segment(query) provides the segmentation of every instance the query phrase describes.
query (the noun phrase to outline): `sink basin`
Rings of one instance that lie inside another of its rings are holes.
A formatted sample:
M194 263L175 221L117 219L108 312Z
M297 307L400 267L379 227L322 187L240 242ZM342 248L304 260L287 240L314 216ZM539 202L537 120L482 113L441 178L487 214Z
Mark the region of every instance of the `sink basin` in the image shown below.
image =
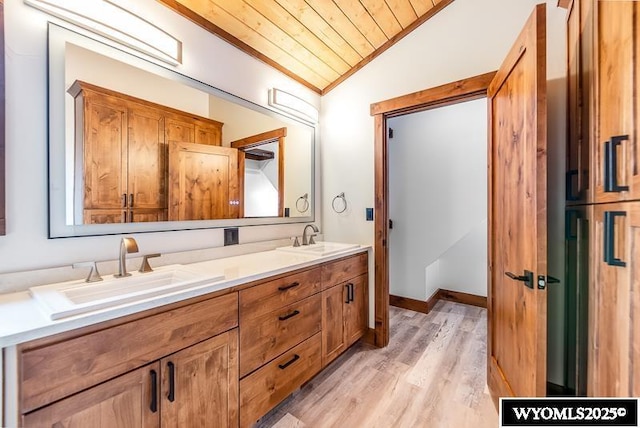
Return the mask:
M158 268L152 272L146 273L132 272L132 276L121 278L106 276L102 282L88 283L80 280L34 287L29 288L30 293L50 317L54 320L144 299L154 297L211 283L224 279L224 275L209 275L193 270L181 265L172 265Z
M335 254L348 251L360 247L360 244L352 244L328 242L318 242L318 243L310 245L296 247L290 246L276 248L278 250L293 253L319 256L323 256Z

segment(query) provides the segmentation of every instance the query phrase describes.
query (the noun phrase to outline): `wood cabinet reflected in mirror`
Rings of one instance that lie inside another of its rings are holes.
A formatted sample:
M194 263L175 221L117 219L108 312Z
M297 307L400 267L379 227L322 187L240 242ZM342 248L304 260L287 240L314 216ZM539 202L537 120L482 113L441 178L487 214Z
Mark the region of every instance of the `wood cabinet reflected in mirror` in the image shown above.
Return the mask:
M57 237L305 222L314 220L313 202L315 155L315 126L278 113L112 47L54 24L49 24L49 237ZM298 209L295 202L309 194L310 209Z
M6 218L5 195L5 67L4 44L4 0L0 0L0 235L6 235Z

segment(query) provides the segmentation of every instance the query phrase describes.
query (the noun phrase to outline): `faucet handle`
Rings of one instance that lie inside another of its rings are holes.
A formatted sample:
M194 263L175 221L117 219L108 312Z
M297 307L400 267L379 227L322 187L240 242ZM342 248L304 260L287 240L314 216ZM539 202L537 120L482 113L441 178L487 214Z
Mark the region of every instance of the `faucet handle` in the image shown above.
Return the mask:
M294 242L293 243L293 247L299 247L300 245L300 243L297 236L295 236L291 238Z
M85 281L85 282L89 283L102 281L104 279L100 275L95 261L90 261L86 262L72 263L72 269L81 268L90 268L89 273Z
M153 270L150 265L148 261L148 259L157 257L161 257L161 253L152 253L154 254L149 254L143 255L143 259L139 271L141 273L152 272Z

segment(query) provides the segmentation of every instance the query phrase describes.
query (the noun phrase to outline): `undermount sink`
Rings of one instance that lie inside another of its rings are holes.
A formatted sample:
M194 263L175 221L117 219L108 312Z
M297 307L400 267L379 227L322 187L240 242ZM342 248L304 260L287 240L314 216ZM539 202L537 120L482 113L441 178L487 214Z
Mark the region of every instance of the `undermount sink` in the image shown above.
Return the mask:
M328 242L319 242L309 245L303 245L296 247L292 246L280 247L276 250L293 253L319 256L323 256L335 254L348 251L360 247L360 244L352 244Z
M146 273L132 272L131 276L123 278L116 278L112 276L105 277L103 281L88 283L79 280L33 287L29 289L30 293L50 317L54 320L140 300L215 282L224 279L224 275L209 275L193 270L181 265L171 265L158 268L154 271Z

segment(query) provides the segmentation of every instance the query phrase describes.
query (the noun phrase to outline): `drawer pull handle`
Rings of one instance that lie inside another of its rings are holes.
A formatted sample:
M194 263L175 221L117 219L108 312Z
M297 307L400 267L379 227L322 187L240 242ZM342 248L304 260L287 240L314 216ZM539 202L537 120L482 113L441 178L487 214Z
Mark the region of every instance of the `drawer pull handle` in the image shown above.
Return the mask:
M157 394L157 374L155 370L151 370L150 372L151 384L151 397L150 410L152 413L156 413L158 409Z
M279 368L284 370L285 369L299 359L300 357L299 355L295 354L293 358L289 361L283 364L279 364Z
M285 291L292 288L296 287L300 285L301 284L297 281L285 286L282 286L278 287L278 290L281 291Z
M279 317L279 320L282 321L289 319L301 313L299 312L301 311L295 310L294 311L286 315L282 316Z
M175 367L174 363L170 362L167 363L167 364L169 372L169 390L167 398L168 398L169 402L174 402L175 400Z
M346 304L350 303L350 284L348 283L346 284L345 285L347 294L345 302Z

